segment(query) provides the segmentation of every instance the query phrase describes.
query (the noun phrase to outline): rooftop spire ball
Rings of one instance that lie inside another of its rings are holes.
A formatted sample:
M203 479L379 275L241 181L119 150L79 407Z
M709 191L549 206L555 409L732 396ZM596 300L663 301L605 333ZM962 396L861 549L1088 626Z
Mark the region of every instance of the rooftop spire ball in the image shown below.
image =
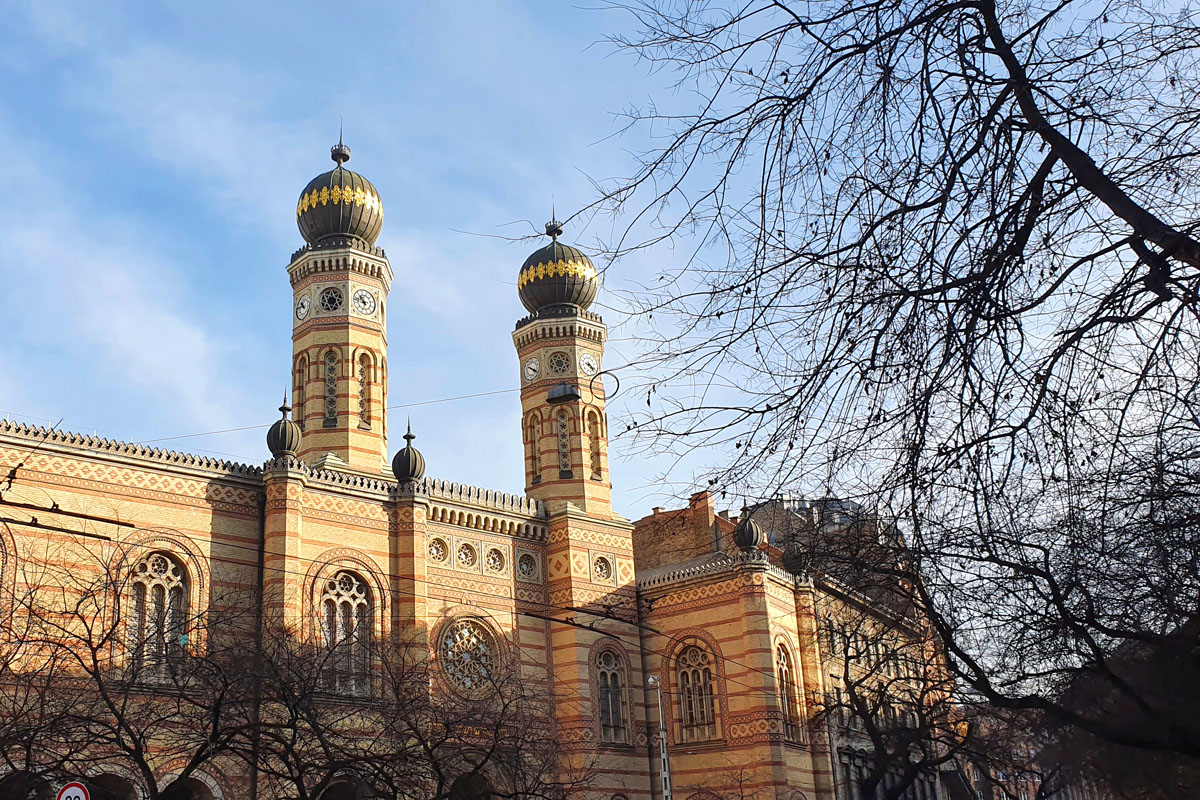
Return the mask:
M350 149L340 140L331 149L331 157L337 166L311 180L300 196L296 210L298 227L307 244L319 246L350 237L374 246L383 222L383 207L376 188L364 177L344 167L350 156Z
M411 423L409 423L407 432L403 437L406 441L406 445L395 454L392 461L393 472L397 481L401 483L409 481L419 481L424 476L425 462L423 455L411 444L416 437L411 433Z
M275 421L269 428L266 439L269 450L274 457L288 455L295 456L300 450L302 434L298 424L288 418L288 414L291 410L285 398L284 402L279 409L282 415L281 419Z
M563 226L555 219L546 224L546 235L551 238L551 242L533 253L524 262L518 276L519 296L524 306L532 313L556 306L573 306L586 310L594 300L598 289L598 273L588 256L578 249L557 241L563 232Z

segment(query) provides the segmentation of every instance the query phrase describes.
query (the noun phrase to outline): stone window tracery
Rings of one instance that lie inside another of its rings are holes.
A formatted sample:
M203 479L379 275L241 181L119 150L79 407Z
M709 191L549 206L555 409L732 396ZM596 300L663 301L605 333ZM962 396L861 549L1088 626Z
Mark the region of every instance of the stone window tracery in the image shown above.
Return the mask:
M496 638L488 627L478 619L464 618L448 624L440 639L438 653L441 669L450 683L457 689L468 694L479 693L496 677L494 673L498 662L498 647Z
M606 582L612 580L613 575L612 566L609 560L602 556L596 556L593 562L593 573L596 580L602 581Z
M595 662L600 710L601 739L603 742L624 744L629 742L625 710L625 694L627 683L624 662L612 649L604 649L597 654Z
M327 653L324 672L326 688L337 693L363 695L369 692L371 634L373 611L369 589L360 576L344 569L325 582L321 596L322 632Z
M475 548L468 544L463 542L458 548L456 555L459 566L468 569L474 568L477 564L478 558Z
M502 552L496 548L492 548L487 551L485 559L485 564L489 572L498 573L503 572L506 565L506 561Z
M776 649L776 672L780 704L783 716L784 733L787 741L798 742L802 740L797 703L796 678L791 658L784 644L778 643Z
M369 381L370 357L364 352L359 359L357 378L358 382L358 405L359 427L370 428L369 395L370 379Z
M717 735L713 658L709 652L698 646L692 645L683 649L676 659L676 675L678 687L678 698L680 733L681 740L685 742L705 741L715 739Z
M601 440L599 417L595 411L588 411L587 423L591 476L592 480L602 480Z
M536 577L538 572L538 566L535 557L530 553L522 553L518 559L518 564L517 568L520 575L526 579L532 579Z
M570 437L568 412L564 409L560 409L557 415L556 423L557 429L559 468L561 472L569 472L571 467L570 456Z
M337 363L338 359L335 350L330 350L325 354L324 373L325 392L324 403L325 427L336 427L337 413L337 394L338 386Z
M153 552L134 565L131 581L133 609L128 629L130 639L131 667L140 678L161 679L167 677L171 661L181 656L186 642L187 588L187 576L183 567L169 555L161 552Z

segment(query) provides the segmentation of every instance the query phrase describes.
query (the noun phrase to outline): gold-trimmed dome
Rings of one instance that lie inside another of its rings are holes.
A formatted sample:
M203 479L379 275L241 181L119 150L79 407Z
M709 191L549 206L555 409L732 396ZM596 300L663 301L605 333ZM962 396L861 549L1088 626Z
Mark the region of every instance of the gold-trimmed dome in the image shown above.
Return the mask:
M377 190L367 179L343 166L350 156L350 149L340 142L331 149L331 157L337 164L336 168L320 175L310 181L300 196L296 210L298 227L307 244L314 245L329 237L355 237L373 246L378 237L383 223L383 207Z
M562 232L562 227L556 220L546 224L546 231L553 241L529 256L522 266L518 276L519 297L524 305L532 314L551 306L569 305L585 309L594 301L598 290L598 272L589 257L577 248L559 242L558 237Z

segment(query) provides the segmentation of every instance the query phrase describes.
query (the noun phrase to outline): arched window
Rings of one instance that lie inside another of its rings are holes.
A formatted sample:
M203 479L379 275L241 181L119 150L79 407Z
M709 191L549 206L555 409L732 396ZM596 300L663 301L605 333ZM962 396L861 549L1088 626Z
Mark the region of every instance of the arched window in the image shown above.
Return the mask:
M541 468L539 443L540 433L540 415L536 412L529 414L527 422L527 434L528 456L530 461L531 483L538 483L541 479Z
M297 360L296 368L295 383L293 391L293 419L303 431L305 423L305 387L307 379L308 365L307 356L301 355Z
M132 577L132 614L128 622L130 666L136 677L147 679L161 679L168 676L171 660L181 656L186 642L187 596L187 576L183 567L173 557L161 552L155 552L147 555L134 566Z
M347 571L338 571L324 586L321 598L322 630L327 653L326 672L326 688L337 693L361 695L369 692L371 633L373 615L370 593L366 583L357 574Z
M693 645L682 649L676 660L676 675L678 687L680 737L683 742L707 741L716 738L717 732L714 688L714 665L712 655L700 647Z
M595 480L602 480L600 423L598 415L594 410L588 412L587 421L587 428L589 447L591 478Z
M324 427L336 427L338 411L338 401L337 397L338 387L337 373L338 363L337 353L333 350L328 350L325 355L324 362L324 380L325 384L324 395Z
M358 371L358 412L360 428L370 428L369 394L370 388L370 358L368 354L362 353L359 358Z
M596 655L595 666L597 675L598 697L600 714L601 738L603 742L624 744L629 742L625 709L625 694L627 683L624 664L619 655L611 649L603 649Z
M559 466L560 472L569 473L571 468L570 453L569 417L566 409L560 409L557 414L556 421Z
M797 702L796 677L791 658L784 644L778 643L776 649L776 673L780 704L783 717L784 733L787 741L798 742L802 741Z

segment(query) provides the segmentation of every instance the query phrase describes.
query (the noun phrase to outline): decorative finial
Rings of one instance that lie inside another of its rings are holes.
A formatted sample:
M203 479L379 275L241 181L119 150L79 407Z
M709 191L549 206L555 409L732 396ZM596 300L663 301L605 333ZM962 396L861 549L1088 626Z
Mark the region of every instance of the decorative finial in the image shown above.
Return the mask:
M407 431L403 438L410 444L416 437L411 431L411 418L409 418L407 425Z
M331 158L340 166L349 160L351 151L343 142L343 130L342 118L339 117L339 143L331 148Z
M292 410L289 404L287 391L285 390L283 397L282 403L278 410L282 413L283 419L287 420L288 413Z
M563 232L562 224L555 219L550 220L552 221L546 223L545 229L547 235L551 237L554 242Z

